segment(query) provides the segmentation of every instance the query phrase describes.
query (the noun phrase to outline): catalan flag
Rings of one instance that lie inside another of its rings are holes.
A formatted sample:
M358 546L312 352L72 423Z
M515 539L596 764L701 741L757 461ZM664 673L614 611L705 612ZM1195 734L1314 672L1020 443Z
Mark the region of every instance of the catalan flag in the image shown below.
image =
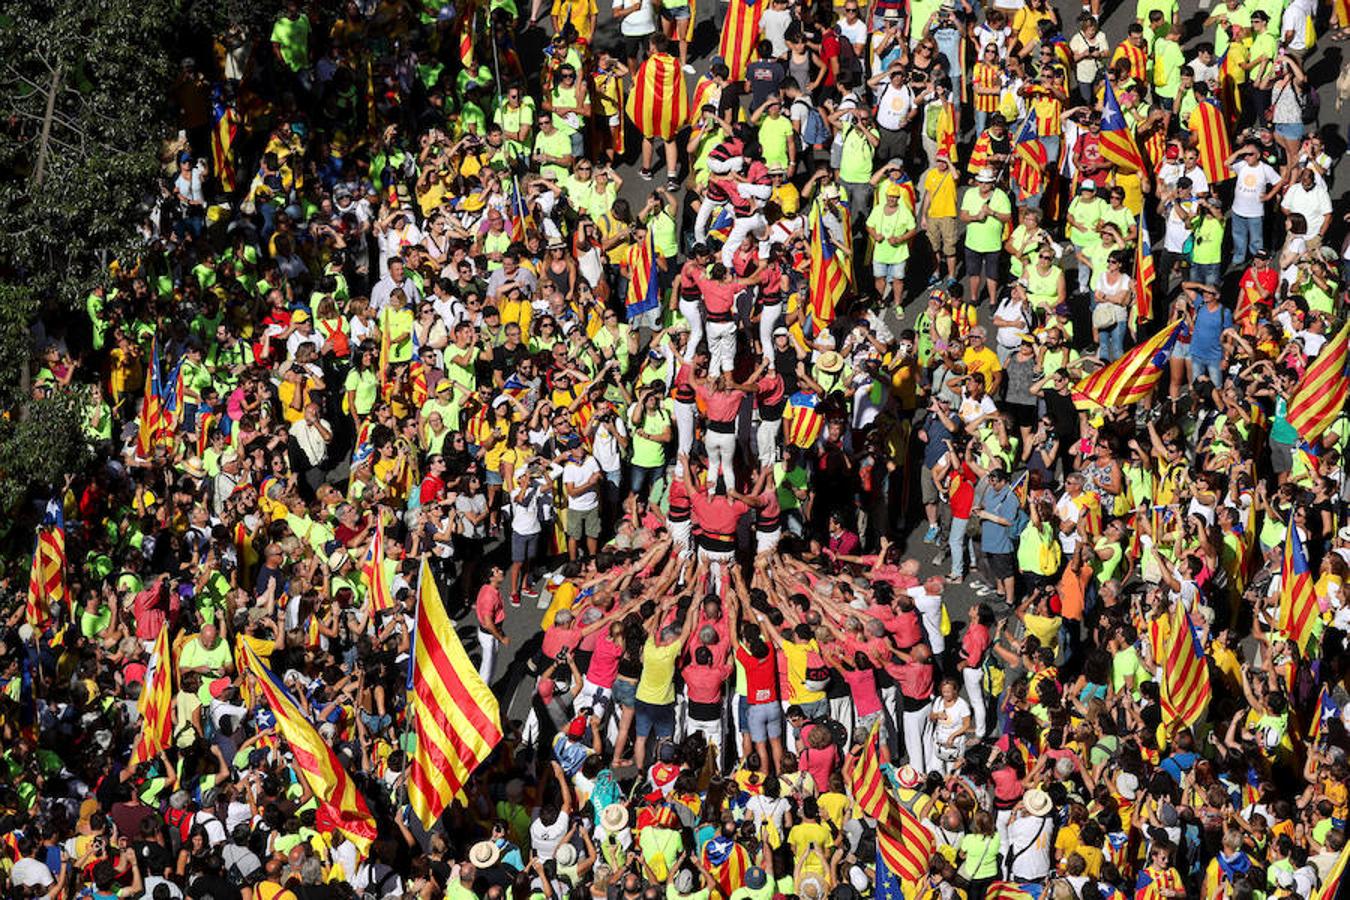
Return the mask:
M233 193L237 185L237 172L234 159L233 146L239 130L239 115L225 96L223 88L218 87L214 89L212 110L213 126L211 137L213 170L220 187L225 193Z
M156 638L137 706L142 725L141 735L133 747L130 762L134 766L151 760L170 745L172 737L174 688L173 662L167 622L164 622Z
M946 155L951 161L954 167L958 160L957 149L957 127L955 107L951 100L941 101L935 124L935 139L938 155Z
M1281 585L1278 626L1287 638L1297 643L1300 652L1304 651L1318 621L1319 607L1313 583L1315 576L1291 513L1286 533L1285 549L1281 573Z
M296 771L310 789L319 805L316 826L320 832L341 831L365 855L377 836L376 824L364 799L332 750L323 740L279 678L265 665L248 642L242 642L247 670L255 679L262 696L275 718L278 731L290 747Z
M1085 377L1074 389L1074 403L1081 409L1130 405L1139 402L1151 392L1167 367L1182 321L1176 320L1147 341L1133 348L1119 359Z
M457 635L455 623L448 613L425 558L420 569L417 613L408 678L408 715L417 742L408 771L408 798L412 811L428 829L461 793L473 772L489 755L502 738L498 700L472 664Z
M68 601L65 574L67 564L64 515L60 498L52 498L46 506L42 522L37 531L26 600L26 620L37 629L46 624L50 617L49 613L52 603L64 603Z
M1033 900L1033 895L1017 882L998 880L988 885L985 892L985 900Z
M766 0L730 0L725 23L720 37L719 54L730 69L730 81L738 81L744 77L744 73L759 38L761 17Z
M811 317L816 328L821 329L827 328L833 321L836 315L836 307L846 291L847 279L840 257L834 244L823 224L819 200L812 205L809 224L810 234L809 303ZM845 218L845 229L849 225Z
M150 358L150 376L146 382L138 419L137 444L137 455L143 458L150 458L159 442L164 428L167 412L164 407L164 388L157 334L152 334L149 352Z
M806 449L814 446L823 428L824 418L818 409L820 399L813 393L803 391L793 394L789 399L785 419L788 423L787 442L792 446Z
M1228 117L1217 98L1208 95L1198 103L1189 120L1189 130L1195 136L1199 157L1199 161L1208 181L1212 186L1231 178L1233 173L1225 162L1231 154Z
M712 897L727 900L735 890L743 885L745 874L751 866L751 860L747 849L734 839L719 834L705 844L702 853L704 866L713 877L714 883Z
M874 724L861 753L852 769L850 789L854 801L865 816L879 820L885 817L887 805L891 802L882 770L879 746L879 736L880 722Z
M1328 686L1323 684L1309 727L1308 738L1312 743L1318 741L1326 731L1328 722L1341 717L1341 708L1331 696Z
M1161 662L1162 671L1161 690L1164 723L1169 726L1175 725L1190 726L1200 719L1206 710L1211 696L1210 678L1207 661L1197 635L1185 611L1180 604L1175 604L1169 613L1168 644Z
M1100 137L1100 153L1104 159L1126 172L1146 171L1146 164L1140 152L1134 133L1125 120L1110 80L1104 81L1104 90Z
M394 600L389 582L386 561L384 528L383 521L378 510L372 513L378 517L372 538L372 542L366 557L366 568L363 573L365 577L370 602L373 610L377 612L394 608Z
M887 801L885 818L878 819L877 840L877 854L878 898L885 896L881 890L883 873L905 885L918 881L927 874L929 863L936 850L936 843L933 835L921 822L917 816L898 802Z
M529 392L529 388L517 373L513 373L503 382L502 391L507 396L517 399L521 399Z
M1305 442L1313 442L1334 422L1344 405L1350 389L1350 322L1347 322L1335 336L1325 345L1299 381L1289 405L1287 419Z
M1039 138L1035 121L1036 117L1034 109L1029 112L1020 130L1013 148L1013 158L1011 166L1011 172L1023 198L1031 197L1039 193L1044 187L1048 156L1045 146Z
M459 26L458 49L458 55L462 71L472 73L476 67L473 42L474 19L475 15L474 4L470 3L470 8L462 14Z
M1141 209L1138 219L1138 238L1135 250L1134 268L1135 274L1134 286L1136 301L1136 322L1147 323L1153 316L1153 287L1156 280L1156 271L1144 213Z
M987 129L978 136L971 150L966 169L968 175L974 177L981 170L989 166L992 153L993 138Z
M628 258L629 278L628 291L625 303L628 322L632 322L637 317L660 307L659 285L654 235L649 231L644 241L631 245Z
M1045 42L1054 52L1057 59L1066 72L1073 72L1074 60L1067 41L1061 33L1056 32L1046 38Z
M644 137L670 140L686 123L689 116L688 95L682 70L678 60L668 54L659 53L653 55L640 65L633 79L633 88L627 100L626 113Z
M1129 63L1129 77L1136 82L1144 82L1147 72L1148 52L1146 48L1136 46L1127 39L1118 46L1111 57L1109 68L1114 70L1117 60L1124 59ZM1107 79L1107 87L1109 90L1109 79Z

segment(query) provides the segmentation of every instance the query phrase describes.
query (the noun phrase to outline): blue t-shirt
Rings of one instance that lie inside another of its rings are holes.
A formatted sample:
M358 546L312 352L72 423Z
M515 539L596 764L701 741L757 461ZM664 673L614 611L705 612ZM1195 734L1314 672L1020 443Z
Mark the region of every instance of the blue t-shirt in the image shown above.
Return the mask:
M1207 308L1202 300L1196 299L1195 304L1196 314L1191 343L1191 357L1196 360L1209 361L1222 360L1223 352L1220 338L1223 331L1233 326L1234 322L1231 311L1222 306L1212 311Z
M982 520L981 533L982 544L985 554L1011 554L1014 550L1011 534L1011 526L987 520ZM1019 504L1016 495L1010 486L1005 485L999 492L990 491L986 492L983 504L985 510L992 515L1011 523L1016 515Z
M927 438L925 445L923 463L924 467L933 468L947 453L948 449L946 441L951 438L953 432L945 426L940 418L934 414L929 414L921 427Z

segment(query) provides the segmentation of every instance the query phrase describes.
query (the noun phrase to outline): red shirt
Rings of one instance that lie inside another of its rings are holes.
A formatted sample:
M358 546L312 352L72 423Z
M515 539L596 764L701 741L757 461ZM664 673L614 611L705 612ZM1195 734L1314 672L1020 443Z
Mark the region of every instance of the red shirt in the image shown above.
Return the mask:
M889 632L893 635L898 646L902 649L908 649L923 640L923 633L919 615L916 609L904 610L896 609L892 620L887 626Z
M136 624L136 634L138 639L144 641L152 641L156 639L162 627L171 613L176 612L178 593L164 590L164 582L156 582L136 595L133 601L133 612Z
M702 275L695 277L695 282L703 294L703 299L706 310L713 314L730 314L733 307L735 298L739 290L738 286L725 282L714 280Z
M707 420L723 423L730 423L735 421L739 413L744 397L740 391L733 390L727 391L709 389L703 385L699 385L696 390L698 397L705 403Z
M545 630L541 645L541 654L550 659L556 657L560 650L566 647L570 652L575 651L582 638L582 630L579 626L567 628L556 624Z
M875 670L868 668L863 669L845 669L841 672L848 686L854 702L855 711L858 716L866 716L881 710L881 701L876 687Z
M775 371L762 377L756 384L756 398L758 406L762 409L766 407L775 408L782 402L785 396L785 383L781 375Z
M721 495L710 498L701 493L695 493L691 498L695 520L700 529L707 534L721 536L731 536L735 534L740 517L748 511L748 506L744 503Z
M930 698L933 692L933 668L931 664L926 662L922 663L912 661L899 665L892 673L902 694L912 700L918 700Z
M962 665L967 668L977 667L982 663L984 656L991 644L988 628L977 623L972 623L965 631L961 643L963 656Z
M505 609L500 591L490 584L484 584L480 589L475 602L475 611L480 627L488 631L487 624L498 626L498 630L505 619Z
M611 639L607 633L601 633L601 637L596 642L585 677L588 681L602 688L611 688L617 674L618 663L623 651L622 644Z
M420 504L428 505L439 501L443 496L446 486L445 481L436 476L428 474L421 483L419 494Z
M963 460L959 470L948 474L949 484L951 514L953 518L968 519L973 506L977 476Z
M761 659L754 658L745 648L739 647L736 653L736 658L745 671L748 704L755 705L778 702L779 690L778 676L772 652Z
M714 703L721 700L723 687L730 672L730 665L724 662L705 666L694 663L685 666L682 671L688 700L693 703Z

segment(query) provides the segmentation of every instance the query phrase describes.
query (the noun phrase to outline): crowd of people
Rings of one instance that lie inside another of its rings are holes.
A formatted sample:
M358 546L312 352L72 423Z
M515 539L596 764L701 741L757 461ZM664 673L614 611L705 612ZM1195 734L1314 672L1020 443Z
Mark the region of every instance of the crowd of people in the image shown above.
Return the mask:
M719 900L896 900L854 783L865 754L877 753L890 797L919 821L935 851L902 893L931 900L1336 897L1350 798L1346 633L1350 630L1347 417L1306 434L1290 422L1290 402L1321 354L1340 353L1350 255L1331 188L1335 162L1308 59L1339 23L1309 0L1222 0L1187 20L1175 0L1138 0L1119 45L1106 39L1097 0L1068 22L1048 0L848 0L757 3L749 59L704 58L708 15L689 0L615 0L602 28L596 3L285 3L267 33L236 26L186 60L170 91L184 130L164 142L162 192L147 207L141 256L117 262L77 316L48 317L34 326L33 392L78 395L96 464L34 494L16 521L61 530L60 596L20 558L8 560L0 704L0 871L9 897ZM431 829L409 813L409 660L424 560L483 679L500 697L503 739ZM379 828L367 853L334 825L243 663L247 651L273 670L357 785ZM1077 385L1167 328L1156 385L1130 406L1085 403ZM692 98L688 120L665 140L636 130L631 107L646 62L662 60ZM174 680L169 746L139 760L147 673L160 631L169 634ZM1166 660L1189 630L1209 684L1196 715L1180 715ZM1305 633L1286 621L1294 539L1318 606ZM748 7L739 0L712 14L719 33ZM1145 165L1119 161L1124 132Z

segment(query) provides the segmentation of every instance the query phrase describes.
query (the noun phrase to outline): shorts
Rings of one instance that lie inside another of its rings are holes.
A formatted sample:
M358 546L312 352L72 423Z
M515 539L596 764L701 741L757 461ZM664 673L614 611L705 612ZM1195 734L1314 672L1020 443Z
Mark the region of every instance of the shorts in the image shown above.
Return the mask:
M1019 427L1034 428L1036 421L1036 406L1032 404L1004 403L1004 410L1010 414L1015 424Z
M616 678L611 689L611 695L615 704L622 708L634 708L636 704L636 681L621 678Z
M524 563L534 559L538 556L542 532L537 532L533 534L522 534L513 532L511 542L511 559L513 563Z
M1288 141L1301 141L1306 132L1306 128L1304 124L1300 123L1277 123L1272 126L1275 135Z
M1293 455L1293 445L1271 440L1269 446L1272 468L1276 474L1283 474L1292 471Z
M634 59L639 59L643 57L646 52L647 46L652 34L633 36L624 35L622 38L623 50L627 58Z
M872 268L874 278L881 279L898 280L903 281L905 274L907 260L894 263L881 263L873 261Z
M854 733L861 731L870 733L872 728L880 721L880 726L878 738L882 744L889 742L889 730L884 708L864 716L856 717L854 725Z
M953 217L934 218L930 216L925 231L934 253L945 256L955 256L957 251L958 235L959 228L957 219Z
M580 539L585 538L598 539L600 532L600 516L598 508L584 511L567 510L565 534L572 539Z
M499 472L487 471L485 477L485 483L489 486L502 486L504 483L503 475Z
M672 540L673 547L680 551L682 555L688 555L691 548L691 540L692 524L691 520L683 520L679 521L668 521L668 530Z
M781 538L781 529L776 529L772 531L756 531L756 554L770 553L777 549Z
M675 733L675 704L653 704L638 700L635 705L636 715L635 721L636 737L671 738Z
M920 479L921 499L924 504L931 504L938 503L941 498L941 496L933 476L932 469L926 466L922 466L920 470Z
M674 8L661 7L660 14L662 18L671 21L687 21L690 17L690 9L688 5Z
M984 277L990 279L997 279L999 274L1001 252L997 251L984 253L966 248L965 253L965 273L967 277Z
M629 489L631 493L640 496L653 490L663 477L665 469L664 465L649 467L632 464L629 470Z
M1174 344L1172 354L1173 358L1178 359L1184 359L1189 360L1191 357L1191 346L1189 342L1182 343L1179 341Z
M1015 573L1013 554L1009 553L987 553L986 557L990 573L998 580L1012 578Z
M780 739L783 734L783 722L781 710L776 702L748 705L746 724L752 742L762 743L772 739Z

